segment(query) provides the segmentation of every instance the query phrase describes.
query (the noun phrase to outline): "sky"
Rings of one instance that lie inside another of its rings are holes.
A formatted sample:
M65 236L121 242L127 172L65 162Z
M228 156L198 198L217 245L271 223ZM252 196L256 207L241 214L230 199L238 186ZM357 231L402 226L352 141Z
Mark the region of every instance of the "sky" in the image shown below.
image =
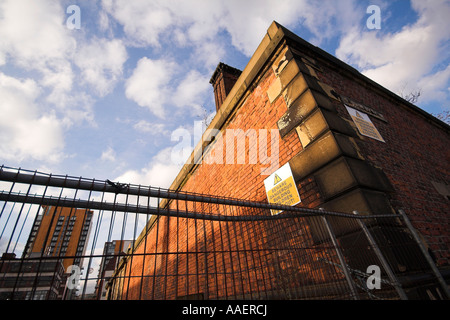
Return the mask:
M223 62L239 69L244 68L274 19L301 37L342 60L395 93L403 95L420 90L421 95L416 105L430 113L437 114L449 109L450 85L449 45L450 29L450 2L442 0L387 1L367 0L281 0L277 1L233 0L224 1L204 0L177 1L173 0L92 0L78 1L32 0L0 0L0 164L56 174L64 174L168 188L182 165L170 160L171 150L179 142L171 136L175 130L181 128L192 131L196 121L213 117L215 110L213 91L209 80L218 63ZM379 28L368 28L374 12L367 9L372 5L379 7ZM192 136L192 148L197 143Z

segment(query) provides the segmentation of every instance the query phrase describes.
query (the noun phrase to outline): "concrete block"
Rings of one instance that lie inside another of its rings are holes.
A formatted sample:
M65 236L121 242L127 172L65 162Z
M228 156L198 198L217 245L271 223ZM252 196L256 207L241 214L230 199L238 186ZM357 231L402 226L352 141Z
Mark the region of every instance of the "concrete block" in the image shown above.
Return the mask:
M319 168L342 154L339 146L331 131L328 132L312 143L306 148L301 151L289 161L294 177L296 181L300 180L313 172Z
M305 147L312 141L325 131L329 129L338 132L346 134L350 136L356 136L354 131L340 116L335 113L330 112L324 109L318 108L314 112L306 118L296 129L303 147ZM286 129L279 131L282 137L287 134Z
M282 93L288 108L292 105L294 101L302 95L307 89L311 87L312 84L307 82L307 78L306 76L302 74L298 74L290 83Z
M315 173L314 175L316 182L321 190L321 194L324 199L329 199L337 195L357 186L380 191L391 192L394 190L387 179L382 177L381 173L375 168L370 165L366 162L361 160L344 157L340 157Z
M323 168L318 171L314 175L315 180L319 187L322 196L326 200L336 195L357 185L357 181L353 175L351 169L346 161L345 157L341 157L336 160L330 163Z
M320 168L340 156L346 156L356 158L361 158L360 155L359 149L357 149L356 143L352 142L350 137L328 131L302 150L289 161L295 180L297 181L302 179Z
M357 188L319 206L327 211L331 211L352 214L356 210L360 215L383 214L393 214L394 212L385 194L381 192L366 190L362 188ZM331 226L334 233L337 238L357 232L362 231L356 220L352 220L348 218L336 216L327 216L327 221ZM320 242L330 239L323 222L320 217L312 217L309 221L310 228L312 237L315 242ZM377 223L376 219L365 219L364 222L369 227Z
M271 103L277 98L286 87L290 85L291 81L298 76L301 76L301 72L302 70L306 72L307 76L313 72L302 62L294 59L289 61L287 60L283 60L279 63L282 65L277 66L276 71L277 79L269 88L267 92L269 99ZM295 90L302 90L301 93L305 90L306 82L301 89L298 89L298 87L292 88ZM296 80L301 82L301 78Z
M284 69L279 75L279 77L282 83L284 89L301 71L301 67L300 66L302 63L300 61L293 59L287 65Z
M393 214L395 213L385 193L377 191L360 188L357 188L321 205L325 210L349 213L353 213L356 209L361 215L382 214Z
M364 157L361 151L354 138L351 137L347 135L342 134L335 132L334 136L341 150L342 154L353 158L358 159L364 160Z
M278 78L279 75L287 65L292 58L293 60L293 56L292 53L287 46L281 52L279 55L275 60L272 66L273 71Z
M323 109L334 111L334 107L331 103L330 99L314 91L308 89L295 101L287 111L280 119L277 124L280 131L280 135L283 137L297 126L310 114L317 108L319 107Z
M303 121L300 125L296 127L296 130L300 139L301 143L304 148L318 136L325 131L329 129L328 125L320 109L316 109L312 114ZM280 132L281 136L285 135L281 132Z
M296 77L287 85L282 94L288 107L292 105L296 99L300 97L307 89L311 89L328 97L338 101L337 95L331 87L311 76L303 73L298 73Z
M280 78L276 78L270 87L268 88L267 93L270 103L272 103L277 99L281 92L283 88L282 89L282 84Z
M318 79L318 76L316 72L316 69L310 65L302 62L298 62L298 66L300 70L300 72L311 76Z

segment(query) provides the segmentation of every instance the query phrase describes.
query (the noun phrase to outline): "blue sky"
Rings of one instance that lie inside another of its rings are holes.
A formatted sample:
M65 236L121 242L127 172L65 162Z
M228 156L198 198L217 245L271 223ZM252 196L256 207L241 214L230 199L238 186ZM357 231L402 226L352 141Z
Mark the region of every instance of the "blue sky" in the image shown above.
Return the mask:
M421 89L418 106L430 113L439 113L450 108L449 24L450 2L440 0L398 1L314 0L259 1L251 0L213 1L137 0L130 1L110 0L84 1L22 0L0 0L0 164L48 172L164 187L169 187L180 168L180 164L173 163L170 158L171 150L178 142L171 140L171 135L178 127L192 131L195 122L212 115L215 109L210 77L219 61L243 69L274 19L301 37L351 65L361 72L397 94L406 94ZM380 7L381 29L367 29L366 21L371 16L365 11L370 4ZM81 15L79 29L69 29L65 22L72 15L65 10L71 5L78 5Z

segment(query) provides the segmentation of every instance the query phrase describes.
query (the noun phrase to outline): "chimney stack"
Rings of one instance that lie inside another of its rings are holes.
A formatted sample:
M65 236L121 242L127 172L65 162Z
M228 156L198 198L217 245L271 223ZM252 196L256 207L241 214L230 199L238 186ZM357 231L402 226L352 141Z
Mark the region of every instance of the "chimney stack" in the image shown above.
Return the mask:
M236 82L242 72L242 71L235 68L229 66L221 62L217 67L212 76L210 82L214 89L215 102L216 106L216 110L218 111Z

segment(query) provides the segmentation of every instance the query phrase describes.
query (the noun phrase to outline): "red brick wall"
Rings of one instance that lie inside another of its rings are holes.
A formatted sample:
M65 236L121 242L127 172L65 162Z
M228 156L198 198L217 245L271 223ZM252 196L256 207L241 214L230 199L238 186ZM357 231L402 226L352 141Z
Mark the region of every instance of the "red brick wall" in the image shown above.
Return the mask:
M256 164L249 164L249 149L247 141L245 152L245 164L237 164L237 151L234 155L235 159L234 164L226 164L225 154L226 134L216 142L223 147L223 164L203 164L197 167L195 171L181 190L257 201L267 201L263 180L270 174L290 160L293 156L303 149L295 129L282 139L279 137L279 157L278 166L271 167L258 157ZM270 129L278 130L277 122L287 109L284 99L278 99L271 105L266 93L275 78L272 68L268 68L266 73L255 88L247 98L235 116L225 129L240 129L245 132L250 129L267 129L268 144L267 149L270 156L273 149L270 145ZM320 195L311 177L298 182L300 196L302 200L302 205L309 207L317 207L320 203Z
M429 247L436 256L439 265L448 265L450 261L450 218L449 214L450 202L437 192L431 181L446 183L450 180L450 136L448 132L428 119L380 93L374 91L372 87L357 82L344 76L339 72L322 65L322 72L318 72L319 79L334 88L336 92L374 109L382 114L387 122L371 117L373 123L387 143L380 142L367 137L362 137L356 140L367 162L383 169L395 190L390 196L390 201L394 210L404 209L414 226L424 237ZM343 117L352 121L343 104L337 104L338 113Z
M143 242L119 275L125 279L113 293L121 299L171 299L202 294L208 299L238 298L288 298L287 291L294 297L297 291L309 285L342 280L343 275L327 264L318 260L320 258L339 263L334 250L327 242L324 245L313 243L309 234L309 226L312 221L305 218L282 220L235 222L230 223L224 222L162 217L156 223L147 238L147 242ZM249 214L249 212L236 212L235 214ZM287 247L296 248L292 250L282 250Z
M237 152L234 153L235 159L234 164L226 164L225 145L226 147L226 131L224 136L217 140L212 152L214 153L218 145L224 145L223 159L222 164L208 164L204 163L196 168L194 173L183 187L183 191L189 191L224 196L261 201L266 199L263 180L266 176L262 176L261 171L268 165L263 165L258 157L257 165L249 163L249 150L248 143L245 149L245 164L237 164ZM233 120L227 125L226 129L242 129L244 132L250 129L277 129L277 121L286 110L285 105L281 99L277 104L272 106L269 102L265 93L272 82L274 77L273 73L270 69L266 76L261 80L259 84L246 100L235 116ZM279 147L280 156L279 163L281 165L288 161L290 153L297 153L301 148L300 142L294 131L290 136L280 142ZM268 133L268 141L270 138L270 133ZM268 153L272 149L268 147Z
M251 290L262 286L264 274L275 275L279 268L287 268L289 257L277 256L278 265L267 252L264 257L266 269L257 268L248 277L239 273L239 268L251 269L257 262L239 255L236 251L229 257L225 255L218 257L203 254L171 255L150 255L143 259L144 247L146 253L181 252L196 252L204 250L206 245L197 235L205 234L209 242L209 249L242 250L250 246L259 247L264 239L277 236L272 227L258 225L254 226L239 224L235 227L225 227L217 222L178 218L180 219L161 217L155 224L149 234L136 251L132 261L132 272L137 278L125 279L124 288L128 288L128 299L148 298L166 298L197 293L199 287L203 293L205 281L215 282L202 276L198 277L194 275L205 272L205 257L208 264L208 270L220 270L225 269L231 272L231 260L234 265L233 270L238 273L246 288L243 293L238 289L238 294L251 294ZM223 144L223 163L201 163L182 187L184 191L259 201L267 201L263 180L271 173L287 162L303 148L295 130L283 138L279 138L279 160L277 165L272 167L258 157L256 164L250 164L248 143L245 149L246 155L244 164L237 164L237 151L234 155L235 159L234 164L226 164L226 134L217 140L214 148L205 154L215 155L217 145ZM283 99L279 99L273 104L269 103L266 91L276 77L269 67L254 89L245 100L238 112L228 124L225 129L240 129L244 131L251 129L267 129L267 145L268 155L272 151L270 139L270 129L274 129L278 132L277 122L287 109ZM298 182L299 192L302 201L300 205L313 208L319 206L321 201L319 192L312 177ZM308 238L309 229L308 224L302 223L302 227L292 225L286 222L281 233L284 237L292 232L290 238L275 242L286 241L293 245L303 237L293 237L293 233L299 233ZM313 271L310 265L297 266L295 272L320 281L326 281L326 271L317 265ZM228 276L228 281L220 277L214 293L221 297L234 295L235 286L240 287L241 283L234 284ZM201 212L206 209L198 205L189 204L187 209L183 203L171 203L171 208L182 211L186 209ZM144 277L141 284L142 269L145 275L192 274L190 276L167 277L163 283L161 277ZM222 210L222 214L233 215L238 214L253 214L230 207ZM265 289L269 291L278 290L279 285L275 286L272 282L266 280ZM187 256L191 259L186 270ZM241 257L241 267L236 261ZM197 245L204 246L197 249ZM130 270L126 269L127 275Z

